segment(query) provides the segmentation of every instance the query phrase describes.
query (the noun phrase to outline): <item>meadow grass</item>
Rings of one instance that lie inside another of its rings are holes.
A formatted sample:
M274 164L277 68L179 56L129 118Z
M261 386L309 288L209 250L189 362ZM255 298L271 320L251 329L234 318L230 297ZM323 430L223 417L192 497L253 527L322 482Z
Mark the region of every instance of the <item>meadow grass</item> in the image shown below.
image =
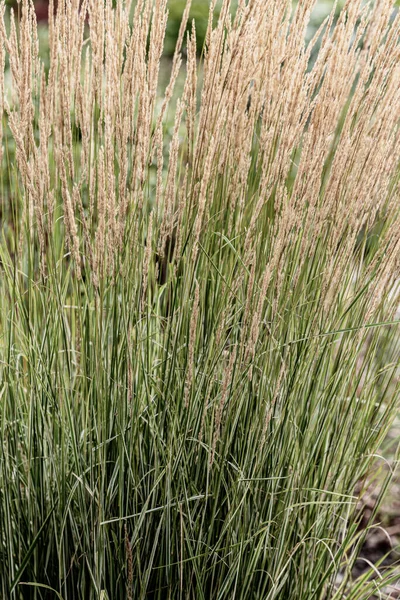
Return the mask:
M190 1L185 10L167 87L159 94L160 67L167 20L167 0L61 0L56 15L50 2L48 51L41 55L32 1L21 0L19 21L6 10L3 0L0 27L0 110L2 114L2 236L0 246L0 597L7 599L160 599L367 600L396 578L396 572L378 565L354 582L351 573L367 531L359 529L358 500L376 464L376 454L398 410L399 302L400 16L386 0L371 5L349 0L336 20L333 11L309 44L304 39L314 1L304 0L292 11L291 1L240 0L234 15L224 0L215 22L211 15L199 66L195 24L187 23ZM181 91L175 82L185 73Z

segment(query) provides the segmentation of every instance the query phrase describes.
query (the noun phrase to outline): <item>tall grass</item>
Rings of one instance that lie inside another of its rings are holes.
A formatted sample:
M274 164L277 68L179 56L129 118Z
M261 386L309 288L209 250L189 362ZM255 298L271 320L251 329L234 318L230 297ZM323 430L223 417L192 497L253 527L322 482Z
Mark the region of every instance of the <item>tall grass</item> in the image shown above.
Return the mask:
M61 0L55 15L50 2L49 54L41 57L32 1L21 0L19 22L3 7L0 28L0 100L3 117L0 343L0 594L1 598L170 599L367 600L394 575L352 580L351 572L366 533L358 531L357 492L375 464L375 456L398 408L398 279L399 275L400 17L386 0L370 5L348 0L337 21L330 15L309 45L303 41L314 0L300 1L292 15L290 1L241 0L234 17L224 0L217 23L211 17L200 65L196 53L196 29L184 15L167 88L160 95L158 81L167 17L167 0ZM182 69L187 74L182 91L174 86ZM309 60L315 46L319 48L316 60Z

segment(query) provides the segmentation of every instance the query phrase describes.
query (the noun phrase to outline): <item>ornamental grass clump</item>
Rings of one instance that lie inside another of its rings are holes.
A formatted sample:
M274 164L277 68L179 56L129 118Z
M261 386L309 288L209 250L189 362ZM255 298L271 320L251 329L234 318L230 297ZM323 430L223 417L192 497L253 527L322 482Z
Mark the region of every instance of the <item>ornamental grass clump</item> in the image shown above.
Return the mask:
M376 455L398 409L400 222L400 15L389 0L370 3L348 0L337 18L334 9L309 43L304 40L314 1L240 0L235 10L224 0L214 20L212 2L202 57L197 57L196 24L189 22L190 0L184 13L166 87L159 84L168 14L167 0L62 0L49 7L48 52L42 52L32 0L21 0L16 16L2 3L0 26L0 98L2 118L0 284L0 596L5 599L158 599L367 600L394 580L396 573L379 567L354 581L352 570L367 532L358 530L358 499L377 465Z

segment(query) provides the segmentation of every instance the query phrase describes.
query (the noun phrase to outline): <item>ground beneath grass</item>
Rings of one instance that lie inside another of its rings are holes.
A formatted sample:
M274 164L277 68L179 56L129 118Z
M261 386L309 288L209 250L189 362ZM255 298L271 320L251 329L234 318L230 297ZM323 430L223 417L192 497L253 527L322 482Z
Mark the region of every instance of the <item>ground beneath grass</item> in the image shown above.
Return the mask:
M397 565L398 575L398 581L386 589L387 598L400 599L400 469L398 465L385 498L374 520L376 526L368 534L360 558L357 562L354 571L354 577L358 577L369 568L383 560L382 566L392 566ZM385 467L380 476L364 497L360 506L363 512L361 527L365 527L369 521L381 488L382 481L389 467ZM393 463L395 453L400 437L400 415L389 434L381 455L388 461Z

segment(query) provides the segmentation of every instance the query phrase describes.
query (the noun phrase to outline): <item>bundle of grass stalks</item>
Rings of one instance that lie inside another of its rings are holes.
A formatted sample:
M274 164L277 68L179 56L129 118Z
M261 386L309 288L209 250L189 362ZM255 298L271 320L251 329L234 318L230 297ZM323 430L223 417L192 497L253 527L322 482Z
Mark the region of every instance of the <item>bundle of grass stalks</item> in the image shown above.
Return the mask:
M337 20L332 12L308 45L304 41L314 0L301 0L293 11L291 1L240 0L235 13L224 0L216 21L211 3L206 42L200 64L196 55L196 26L187 22L190 1L183 16L168 86L161 93L158 85L167 19L167 0L61 0L49 13L49 55L41 56L32 0L21 0L18 19L4 7L0 24L0 110L2 114L2 236L0 244L0 596L5 599L158 599L367 600L396 577L391 570L352 580L352 570L366 533L358 530L358 499L398 406L398 282L400 263L399 175L400 143L400 17L389 0L366 5L360 0L348 0ZM186 78L181 90L175 85L182 70Z

